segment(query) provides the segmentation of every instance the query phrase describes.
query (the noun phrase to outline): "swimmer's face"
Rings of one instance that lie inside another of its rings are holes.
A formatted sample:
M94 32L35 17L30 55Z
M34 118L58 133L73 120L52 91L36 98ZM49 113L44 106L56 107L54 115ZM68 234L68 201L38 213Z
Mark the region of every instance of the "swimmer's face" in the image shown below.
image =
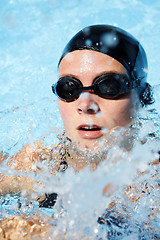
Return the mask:
M104 138L109 131L117 127L127 126L131 123L132 111L132 101L131 94L119 99L115 100L105 99L98 96L91 92L83 92L77 100L69 103L58 99L58 103L60 112L63 122L66 134L71 140L75 142L79 145L83 147L92 149L93 147L98 145L100 141ZM96 51L86 50L77 50L67 54L62 60L59 67L59 77L70 76L74 77L78 79L82 82L83 86L91 86L95 78L105 73L113 72L122 74L126 74L125 69L121 63L109 56Z

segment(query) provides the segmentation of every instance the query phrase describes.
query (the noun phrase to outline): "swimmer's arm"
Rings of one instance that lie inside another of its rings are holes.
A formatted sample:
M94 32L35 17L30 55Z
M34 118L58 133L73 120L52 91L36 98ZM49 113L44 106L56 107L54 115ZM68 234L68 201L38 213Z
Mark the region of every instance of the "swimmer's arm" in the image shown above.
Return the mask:
M45 160L45 157L51 158L51 155L49 149L43 146L40 141L34 144L34 146L30 146L29 144L25 145L20 151L10 158L8 162L8 166L12 169L16 170L19 172L29 172L33 171L33 167L36 162ZM34 181L28 177L17 175L10 175L6 173L4 177L1 173L0 176L0 194L3 195L10 194L14 194L20 192L25 192L29 195L30 193L34 192ZM0 155L0 164L5 161L8 157L8 155L1 152ZM39 170L37 167L37 171Z
M51 232L53 232L53 224L50 224L50 222L53 222L53 217L49 217L45 216L45 218L39 215L38 213L33 213L35 214L29 215L25 214L16 216L11 216L7 218L4 218L0 220L0 238L1 240L12 239L20 239L18 240L27 239L51 239ZM58 239L58 235L57 237L54 239Z
M17 153L10 158L7 164L7 165L13 169L17 170L18 171L31 171L32 169L33 161L34 163L36 159L39 160L38 152L32 148L29 144L27 144ZM0 155L0 165L8 158L8 154L4 154L1 150Z
M35 170L34 166L37 162L41 162L45 160L50 160L52 159L52 155L51 148L49 148L43 145L44 144L40 141L36 141L33 145L26 144L20 151L13 156L12 156L8 162L8 166L18 171L23 172L29 172Z
M8 171L13 169L18 170L21 168L21 171L25 171L29 170L29 167L24 164L23 166L22 162L20 165L20 160L21 160L28 157L28 154L26 154L26 148L25 146L23 150L22 150L10 159L9 162L6 166L6 171L5 175L4 172L4 168L3 170L3 174L1 172L0 174L0 195L3 196L9 194L13 195L23 191L29 194L32 192L33 192L33 187L34 181L31 179L30 178L18 175L18 172L14 175L9 174ZM4 163L4 161L6 161L8 157L8 154L3 154L3 152L0 152L0 165ZM11 166L11 169L7 167L8 164L9 165L10 168ZM23 159L22 157L23 154ZM5 169L5 166L3 166L4 167ZM22 168L21 166L22 164Z

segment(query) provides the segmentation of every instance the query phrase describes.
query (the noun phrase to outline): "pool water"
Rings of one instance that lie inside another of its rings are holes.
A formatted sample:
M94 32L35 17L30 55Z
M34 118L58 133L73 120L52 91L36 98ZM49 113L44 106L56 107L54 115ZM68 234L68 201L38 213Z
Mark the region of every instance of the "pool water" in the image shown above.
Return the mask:
M159 201L160 193L157 187L159 183L158 177L152 179L153 172L159 171L158 167L148 168L148 162L157 158L160 144L158 137L159 133L160 95L159 72L160 46L159 42L160 32L160 1L126 0L67 0L5 0L0 2L0 65L1 75L0 80L1 84L0 105L0 134L1 138L0 151L7 153L11 156L21 149L26 143L32 144L36 139L42 139L46 146L58 143L57 135L63 131L62 123L57 105L56 98L51 91L51 86L57 79L57 64L63 48L70 38L83 27L94 24L111 24L127 30L139 39L147 53L149 66L148 81L153 87L156 100L154 104L141 112L141 127L138 134L135 138L136 142L131 156L118 145L112 147L108 157L95 172L90 172L88 167L76 174L70 169L64 174L56 176L50 175L45 167L43 173L38 176L33 174L23 173L24 175L37 180L45 185L39 191L57 192L60 196L54 209L39 209L35 201L28 205L24 196L18 197L14 196L1 197L0 214L1 219L15 215L24 214L31 215L37 212L42 216L48 216L50 225L55 225L51 231L52 239L58 234L60 240L65 235L66 239L88 239L106 239L106 230L109 234L107 239L160 239L160 226ZM145 194L134 204L124 197L124 184L136 183L137 188L140 188L140 183L147 184L153 189L149 194ZM107 226L97 223L98 217L103 216L106 206L115 198L119 211L110 214ZM112 182L119 189L109 196L102 194L105 185ZM155 136L149 139L146 144L142 145L139 140L154 132ZM4 164L1 168L1 173L18 174L11 170ZM135 179L137 170L141 171L148 170L147 174ZM117 224L115 220L122 216L126 216L124 221L120 220ZM121 157L121 161L115 164L113 159ZM53 221L52 215L56 216ZM113 229L116 232L114 236Z

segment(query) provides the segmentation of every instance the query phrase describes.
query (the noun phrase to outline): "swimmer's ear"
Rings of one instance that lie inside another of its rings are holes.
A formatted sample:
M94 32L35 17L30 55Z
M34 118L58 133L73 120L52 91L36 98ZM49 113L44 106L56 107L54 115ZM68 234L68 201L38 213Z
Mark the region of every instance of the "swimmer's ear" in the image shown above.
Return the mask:
M142 106L145 106L151 104L155 102L153 95L153 90L150 84L148 83L146 83L146 86L142 93L141 92L140 99Z

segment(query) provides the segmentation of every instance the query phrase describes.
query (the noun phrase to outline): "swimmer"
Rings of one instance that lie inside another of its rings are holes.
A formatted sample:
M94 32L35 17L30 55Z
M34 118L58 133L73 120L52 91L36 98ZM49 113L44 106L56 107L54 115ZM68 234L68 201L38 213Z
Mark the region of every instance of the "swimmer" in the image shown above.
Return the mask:
M107 147L115 143L115 139L111 137L114 130L123 128L126 130L130 129L134 121L138 109L147 105L153 103L152 89L147 80L147 75L148 67L146 54L140 42L127 32L117 27L106 25L95 25L84 28L73 37L66 46L58 63L59 80L52 85L52 91L57 97L58 105L63 122L64 128L64 133L59 137L60 141L58 145L47 148L42 145L40 141L35 143L33 147L27 145L18 153L9 160L9 166L19 171L33 171L33 165L38 161L42 161L47 160L49 169L51 173L55 174L60 171L64 171L69 167L73 167L77 172L89 164L94 171L97 166L105 157ZM20 190L24 189L28 192L33 192L33 182L29 179L15 177L16 184L14 187L9 183L13 182L14 176L9 179L6 175L1 183L1 194L5 193L16 193L17 189ZM39 200L40 206L47 207L53 207L57 195L53 193ZM124 144L125 149L130 149L131 146ZM91 160L85 161L89 153ZM105 153L102 158L101 152ZM1 156L2 159L7 156Z
M74 36L65 47L58 64L59 79L56 83L52 85L52 91L57 96L58 104L64 127L64 132L60 137L60 142L58 146L44 147L39 140L33 146L27 145L19 152L9 160L8 165L13 168L19 171L33 171L33 165L38 161L48 160L50 171L54 174L59 171L63 171L68 167L72 167L77 171L90 164L93 169L106 157L100 153L107 153L108 146L112 144L116 144L115 140L111 136L113 130L122 128L131 129L132 124L139 108L147 105L153 103L153 99L151 87L147 81L147 75L148 67L146 54L140 42L127 32L117 27L106 25L93 25L83 29ZM19 186L18 190L25 188L28 192L32 191L32 185L29 180L22 181L17 177L10 176L11 181L4 175L4 179L1 183L1 193L13 192L17 191L17 185L6 184L7 181L12 182L16 177L16 183L19 182ZM85 161L91 154L91 161ZM127 150L131 147L126 144ZM2 161L6 156L1 156Z

